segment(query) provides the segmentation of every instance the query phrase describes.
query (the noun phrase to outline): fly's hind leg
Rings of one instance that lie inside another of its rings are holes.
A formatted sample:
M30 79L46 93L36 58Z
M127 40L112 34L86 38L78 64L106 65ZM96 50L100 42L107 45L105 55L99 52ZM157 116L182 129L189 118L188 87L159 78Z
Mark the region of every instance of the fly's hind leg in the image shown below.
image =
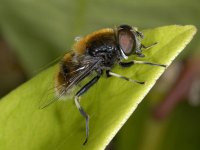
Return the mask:
M88 139L89 133L89 116L81 106L79 99L79 97L85 93L88 89L98 81L101 75L102 74L99 74L96 76L84 86L76 93L74 101L75 101L76 106L79 110L81 114L85 119L86 123L86 138L83 144L84 145L86 144Z

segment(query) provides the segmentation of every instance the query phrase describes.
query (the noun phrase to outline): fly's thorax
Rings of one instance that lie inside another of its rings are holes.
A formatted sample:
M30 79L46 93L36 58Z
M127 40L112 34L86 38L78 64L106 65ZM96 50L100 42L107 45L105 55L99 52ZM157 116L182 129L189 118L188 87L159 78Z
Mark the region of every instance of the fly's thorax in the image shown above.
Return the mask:
M105 28L100 30L99 30L92 33L76 41L72 48L75 52L76 53L79 55L81 55L85 54L87 49L89 45L92 45L90 44L95 42L93 41L97 41L102 39L102 37L110 37L112 36L113 38L114 32L115 31L111 28Z
M99 58L97 59L101 59L102 65L109 67L113 65L114 63L118 58L119 57L118 52L118 45L116 41L115 35L112 33L113 34L103 33L101 34L99 34L98 37L92 38L88 44L87 42L86 50L86 54L93 57L94 59Z

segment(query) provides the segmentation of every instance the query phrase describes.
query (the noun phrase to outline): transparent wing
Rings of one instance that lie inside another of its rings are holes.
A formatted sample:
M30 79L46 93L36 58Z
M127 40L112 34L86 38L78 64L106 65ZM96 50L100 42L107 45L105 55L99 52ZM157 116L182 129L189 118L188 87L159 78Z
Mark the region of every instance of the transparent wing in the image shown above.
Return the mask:
M62 58L64 54L62 55L61 55L52 60L48 63L42 66L37 70L34 71L35 74L40 72L48 68L53 65L57 64ZM67 53L73 52L71 51L73 50L68 50L68 52Z
M45 91L43 95L39 105L39 109L43 109L47 107L58 100L61 99L62 96L63 98L64 94L65 93L57 95L55 89L57 87L53 86L55 85L51 83L50 86L47 87L52 87L46 90L48 91ZM57 88L59 88L58 86Z
M77 66L73 73L71 72L73 75L68 79L70 82L70 83L66 88L65 86L64 90L62 85L55 87L54 80L54 79L49 83L47 91L45 91L42 97L42 99L39 105L40 110L41 109L45 108L55 102L62 99L66 100L72 98L72 95L73 97L75 93L73 92L79 87L76 85L80 84L81 81L92 73L96 66L99 61L100 60L96 60L89 58L85 58L85 59L80 62L82 63L73 63L74 66ZM59 89L60 92L61 90L60 94L56 93L57 90L54 89Z

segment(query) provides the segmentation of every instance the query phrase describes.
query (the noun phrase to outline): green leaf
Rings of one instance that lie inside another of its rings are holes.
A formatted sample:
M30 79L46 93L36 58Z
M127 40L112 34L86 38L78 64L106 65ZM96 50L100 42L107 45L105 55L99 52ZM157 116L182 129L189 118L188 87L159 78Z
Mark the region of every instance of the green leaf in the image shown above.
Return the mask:
M113 77L108 79L104 77L95 85L82 97L81 102L82 105L90 116L90 133L88 143L84 146L82 145L85 138L85 120L79 113L74 104L73 100L69 101L60 101L59 103L55 103L43 110L38 109L41 100L43 96L44 92L48 92L49 87L49 83L53 83L53 78L56 72L57 68L56 66L51 67L15 90L2 99L0 103L0 108L1 112L0 117L0 149L7 150L16 149L25 150L29 149L30 150L50 149L55 150L67 149L74 150L82 149L93 150L103 150L130 116L144 97L149 91L159 77L164 72L164 68L145 65L137 64L132 67L123 69L116 66L112 71L147 83L144 85L140 85L124 81ZM146 45L150 45L155 42L159 42L159 44L149 50L144 51L145 56L147 57L140 59L148 61L169 65L175 58L191 40L196 31L195 27L190 25L184 26L172 25L143 31L145 38L142 42Z

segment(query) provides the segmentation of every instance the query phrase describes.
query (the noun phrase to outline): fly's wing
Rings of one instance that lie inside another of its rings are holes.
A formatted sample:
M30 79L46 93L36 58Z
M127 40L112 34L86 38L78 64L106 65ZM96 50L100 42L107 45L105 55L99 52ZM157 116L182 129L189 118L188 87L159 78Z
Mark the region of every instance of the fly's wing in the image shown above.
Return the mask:
M100 61L100 59L96 58L97 59L93 58L89 57L90 58L86 58L81 62L82 63L78 65L80 65L76 70L76 72L74 76L73 75L70 79L69 78L70 84L67 86L66 91L70 89L75 85L76 85L86 77L90 74L92 73L92 72Z
M48 63L40 67L38 68L40 69L35 70L34 73L36 74L48 68L49 67L54 65L58 63L62 58L64 54L60 56L59 56L52 60ZM69 51L66 53L71 53L72 51L73 50L68 50Z
M39 104L39 109L43 109L46 108L46 107L60 99L63 95L59 94L61 95L56 94L55 87L53 81L54 80L53 77L51 82L49 82L48 87L50 87L46 90L45 91L42 96L41 100Z
M74 87L78 84L94 70L96 66L99 61L98 59L94 60L96 59L89 58L85 58L84 60L78 63L71 63L74 65L72 66L76 68L77 69L73 70L72 76L69 76L68 81L70 81L70 82L67 87L66 86L64 90L62 85L60 85L56 87L55 86L54 82L50 82L49 86L47 87L50 87L49 90L46 91L42 97L42 100L40 104L39 108L42 109L57 101L58 100L65 99L69 99L71 95L70 96L70 91L72 91ZM55 89L61 89L61 92L58 94ZM53 78L52 81L54 81ZM66 94L67 92L67 96Z

